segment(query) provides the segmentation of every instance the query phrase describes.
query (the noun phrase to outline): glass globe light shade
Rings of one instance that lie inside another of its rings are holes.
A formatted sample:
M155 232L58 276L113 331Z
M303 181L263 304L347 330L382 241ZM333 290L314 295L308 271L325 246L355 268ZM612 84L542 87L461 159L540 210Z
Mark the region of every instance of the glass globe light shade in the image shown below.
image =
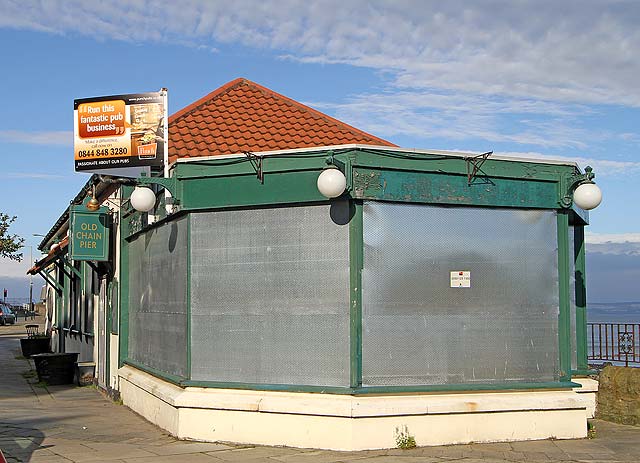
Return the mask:
M602 193L599 187L593 183L583 183L576 188L573 194L573 200L576 205L584 210L591 210L597 207L601 203L602 197Z
M346 177L341 171L336 168L326 168L319 176L317 180L317 187L322 195L328 198L335 198L341 195L345 191L346 185Z
M154 192L150 188L144 187L136 187L132 193L130 198L131 204L136 211L143 212L147 212L151 210L155 205L156 201L156 197Z

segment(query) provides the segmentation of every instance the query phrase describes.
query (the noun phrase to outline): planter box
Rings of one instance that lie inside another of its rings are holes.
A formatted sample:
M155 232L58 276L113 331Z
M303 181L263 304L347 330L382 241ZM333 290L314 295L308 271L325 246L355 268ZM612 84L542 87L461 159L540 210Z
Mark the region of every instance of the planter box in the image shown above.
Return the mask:
M23 356L30 359L31 355L51 352L50 343L51 345L51 337L33 337L31 338L26 338L20 339L21 347Z
M76 377L78 386L89 386L94 384L95 372L95 362L76 362Z
M75 371L75 366L79 353L43 353L33 355L32 358L34 360L39 381L45 382L49 385L54 385L69 384L73 383Z

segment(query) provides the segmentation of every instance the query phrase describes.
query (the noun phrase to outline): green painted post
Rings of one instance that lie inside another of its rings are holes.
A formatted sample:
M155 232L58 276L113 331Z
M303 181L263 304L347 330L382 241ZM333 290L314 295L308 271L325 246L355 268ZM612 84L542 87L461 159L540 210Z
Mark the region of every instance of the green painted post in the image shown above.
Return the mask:
M585 257L584 226L574 226L574 233L575 278L576 278L575 292L576 310L576 327L577 367L579 371L588 371L587 346L587 312L586 289L586 277L585 270L586 266Z
M120 288L119 295L120 299L119 303L120 313L119 338L119 357L118 361L119 367L123 367L128 356L129 334L129 303L128 299L129 289L129 250L128 243L125 238L128 234L128 225L123 217L122 210L120 210L118 223L120 239L120 257L119 262ZM132 191L132 187L122 186L120 191L121 197L129 197Z
M558 259L559 295L559 315L558 326L560 365L560 380L569 381L571 377L571 339L570 316L570 281L569 274L570 270L569 259L569 238L568 240L569 227L568 214L566 210L559 210L557 214Z
M361 387L362 383L362 279L363 257L363 205L361 201L351 200L351 204L355 207L355 213L349 224L349 247L350 269L350 386L353 388Z

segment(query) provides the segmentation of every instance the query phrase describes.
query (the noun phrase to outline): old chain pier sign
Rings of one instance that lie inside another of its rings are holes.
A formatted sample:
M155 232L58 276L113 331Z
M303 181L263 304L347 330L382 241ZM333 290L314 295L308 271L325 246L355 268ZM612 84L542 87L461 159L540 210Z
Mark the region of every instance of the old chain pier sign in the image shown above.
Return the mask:
M109 258L109 228L108 223L109 217L104 207L94 212L87 211L83 206L72 206L70 213L70 258L74 260L97 261L107 261Z

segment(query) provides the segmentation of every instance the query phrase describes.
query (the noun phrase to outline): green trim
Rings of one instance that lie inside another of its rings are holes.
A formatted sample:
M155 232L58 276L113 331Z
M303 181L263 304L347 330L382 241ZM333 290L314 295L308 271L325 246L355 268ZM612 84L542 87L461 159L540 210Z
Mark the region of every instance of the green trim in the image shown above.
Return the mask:
M363 205L361 201L350 201L350 203L355 209L355 213L349 224L349 247L350 269L350 387L355 388L362 386L362 280L363 258Z
M478 176L478 183L469 184L466 175L443 172L423 172L400 170L383 170L376 167L369 168L355 167L353 174L353 196L360 199L368 199L420 203L471 206L537 208L554 209L558 207L557 192L553 182L545 181L492 177L488 180Z
M331 387L298 385L239 383L184 380L178 384L183 387L198 387L247 390L295 392L318 393L352 395L381 394L390 394L428 392L457 392L526 390L553 389L568 389L582 386L578 383L568 381L531 383L498 383L434 385L426 386L382 386L349 388L341 387Z
M185 218L187 227L186 234L187 245L186 266L187 271L186 280L187 278L186 285L186 369L185 373L187 378L191 378L192 364L191 355L192 343L191 334L192 332L191 313L191 236L191 215Z
M482 173L473 184L469 185L467 174L467 162L464 158L436 154L428 155L405 152L382 152L362 149L329 150L307 153L267 156L263 165L265 175L263 184L255 178L255 171L245 158L211 159L186 163L177 163L174 174L182 196L181 207L185 210L193 210L312 202L325 200L316 189L317 176L326 166L327 154L347 170L346 176L352 180L351 196L355 198L441 204L558 209L560 200L566 193L565 182L579 172L572 166L489 159L483 164Z
M129 289L129 243L125 238L129 231L129 223L123 219L122 209L119 213L120 241L119 276L120 274L119 295L120 300L119 303L120 316L119 321L119 367L123 367L125 359L128 357L129 333L129 305L128 301ZM122 185L121 192L122 197L129 197L132 191L131 187Z
M588 364L587 339L587 314L586 291L586 265L585 256L584 227L580 226L574 226L574 238L575 278L576 332L577 365L578 370L589 370Z
M569 274L570 270L569 259L569 242L568 235L569 231L568 216L567 211L558 211L557 216L558 261L559 295L559 313L558 326L560 365L560 377L562 381L566 381L570 380L571 368L571 339L570 314L570 300L569 293L570 287Z
M598 370L588 369L580 369L576 370L572 370L572 376L586 376L597 375L599 374Z
M124 358L123 364L129 365L135 368L143 371L156 377L160 379L165 380L177 385L181 385L186 379L183 377L164 372L155 368L149 367L129 358Z

